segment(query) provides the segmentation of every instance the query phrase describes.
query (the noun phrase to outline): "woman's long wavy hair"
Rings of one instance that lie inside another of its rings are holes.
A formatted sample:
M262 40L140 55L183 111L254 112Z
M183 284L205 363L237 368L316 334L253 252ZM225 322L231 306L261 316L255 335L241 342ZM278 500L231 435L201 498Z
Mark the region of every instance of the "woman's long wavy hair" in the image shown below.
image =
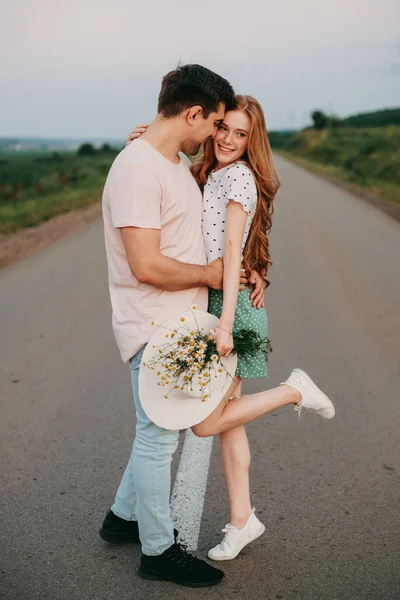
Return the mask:
M243 261L248 277L251 270L257 271L269 285L267 274L269 268L272 264L269 251L269 240L268 236L272 225L272 216L274 209L274 199L280 185L273 158L267 132L263 109L254 97L246 95L236 95L236 110L244 112L250 119L250 128L247 149L240 159L245 162L254 175L258 193L257 206L243 254ZM191 169L192 173L202 190L209 175L217 166L217 162L214 151L214 144L212 139L208 137L203 146L203 151L200 157L196 160Z

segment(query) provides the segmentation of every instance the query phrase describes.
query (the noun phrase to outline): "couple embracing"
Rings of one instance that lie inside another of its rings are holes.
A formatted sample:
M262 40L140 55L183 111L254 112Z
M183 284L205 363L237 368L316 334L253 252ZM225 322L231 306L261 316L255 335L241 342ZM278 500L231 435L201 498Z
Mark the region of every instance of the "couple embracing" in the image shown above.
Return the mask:
M161 428L150 420L143 408L139 392L139 369L145 348L153 334L152 321L161 324L194 306L219 318L214 335L218 354L225 358L232 352L235 332L249 328L265 338L268 332L264 295L270 258L268 241L275 196L279 186L261 107L252 96L235 95L231 85L222 77L199 65L185 65L164 76L158 102L158 113L151 125L138 127L131 136L132 141L116 158L109 173L103 195L103 213L114 333L123 359L130 366L137 424L132 453L115 498L100 530L101 537L111 543L140 542L142 549L139 574L146 579L165 580L192 587L214 585L222 579L223 571L189 554L177 540L170 513L171 461L178 444L179 431ZM243 547L261 535L266 528L256 517L250 500L249 479L250 452L244 424L290 403L300 413L302 408L311 410L327 419L335 415L333 404L304 371L296 368L280 387L249 395L241 395L241 379L268 377L264 352L260 349L249 358L239 358L233 380L210 415L191 429L198 436L220 436L230 504L230 523L226 526L224 539L207 554L214 561L235 559ZM197 155L202 145L202 152L192 165L186 157Z

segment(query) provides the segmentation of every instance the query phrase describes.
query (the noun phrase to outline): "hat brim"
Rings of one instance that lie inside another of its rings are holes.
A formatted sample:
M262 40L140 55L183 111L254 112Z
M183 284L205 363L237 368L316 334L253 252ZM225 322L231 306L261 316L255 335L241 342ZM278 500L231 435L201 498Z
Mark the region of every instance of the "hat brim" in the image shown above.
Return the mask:
M206 312L197 310L185 312L170 319L156 330L146 347L144 351L139 372L139 391L141 404L148 418L158 426L170 430L176 430L185 429L201 422L211 414L222 400L231 383L236 371L237 363L237 356L232 354L228 357L222 359L224 371L213 376L210 383L209 396L203 403L200 396L189 396L183 391L173 389L165 399L165 389L158 385L156 373L143 364L150 362L156 354L155 348L162 346L165 342L166 329L171 330L182 327L182 317L187 326L192 329L199 329L207 333L218 324L219 318Z

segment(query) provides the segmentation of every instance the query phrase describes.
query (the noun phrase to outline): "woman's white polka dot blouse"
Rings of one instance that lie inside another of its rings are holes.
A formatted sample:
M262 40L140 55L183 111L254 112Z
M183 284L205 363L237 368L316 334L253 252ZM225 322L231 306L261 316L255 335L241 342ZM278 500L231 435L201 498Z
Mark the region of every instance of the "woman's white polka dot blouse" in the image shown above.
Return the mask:
M257 203L257 190L253 174L244 162L238 162L211 173L203 190L203 212L202 227L208 263L224 255L225 229L227 204L231 201L239 202L248 214L243 240L242 249L243 251L247 239Z

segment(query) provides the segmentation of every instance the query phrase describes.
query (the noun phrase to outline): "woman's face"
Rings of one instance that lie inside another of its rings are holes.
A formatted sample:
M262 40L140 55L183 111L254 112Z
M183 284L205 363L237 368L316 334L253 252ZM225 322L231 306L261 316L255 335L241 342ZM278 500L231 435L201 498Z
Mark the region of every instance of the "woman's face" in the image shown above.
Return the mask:
M227 111L223 121L219 126L214 139L214 151L220 168L236 161L243 155L247 148L251 122L247 114L239 110Z

